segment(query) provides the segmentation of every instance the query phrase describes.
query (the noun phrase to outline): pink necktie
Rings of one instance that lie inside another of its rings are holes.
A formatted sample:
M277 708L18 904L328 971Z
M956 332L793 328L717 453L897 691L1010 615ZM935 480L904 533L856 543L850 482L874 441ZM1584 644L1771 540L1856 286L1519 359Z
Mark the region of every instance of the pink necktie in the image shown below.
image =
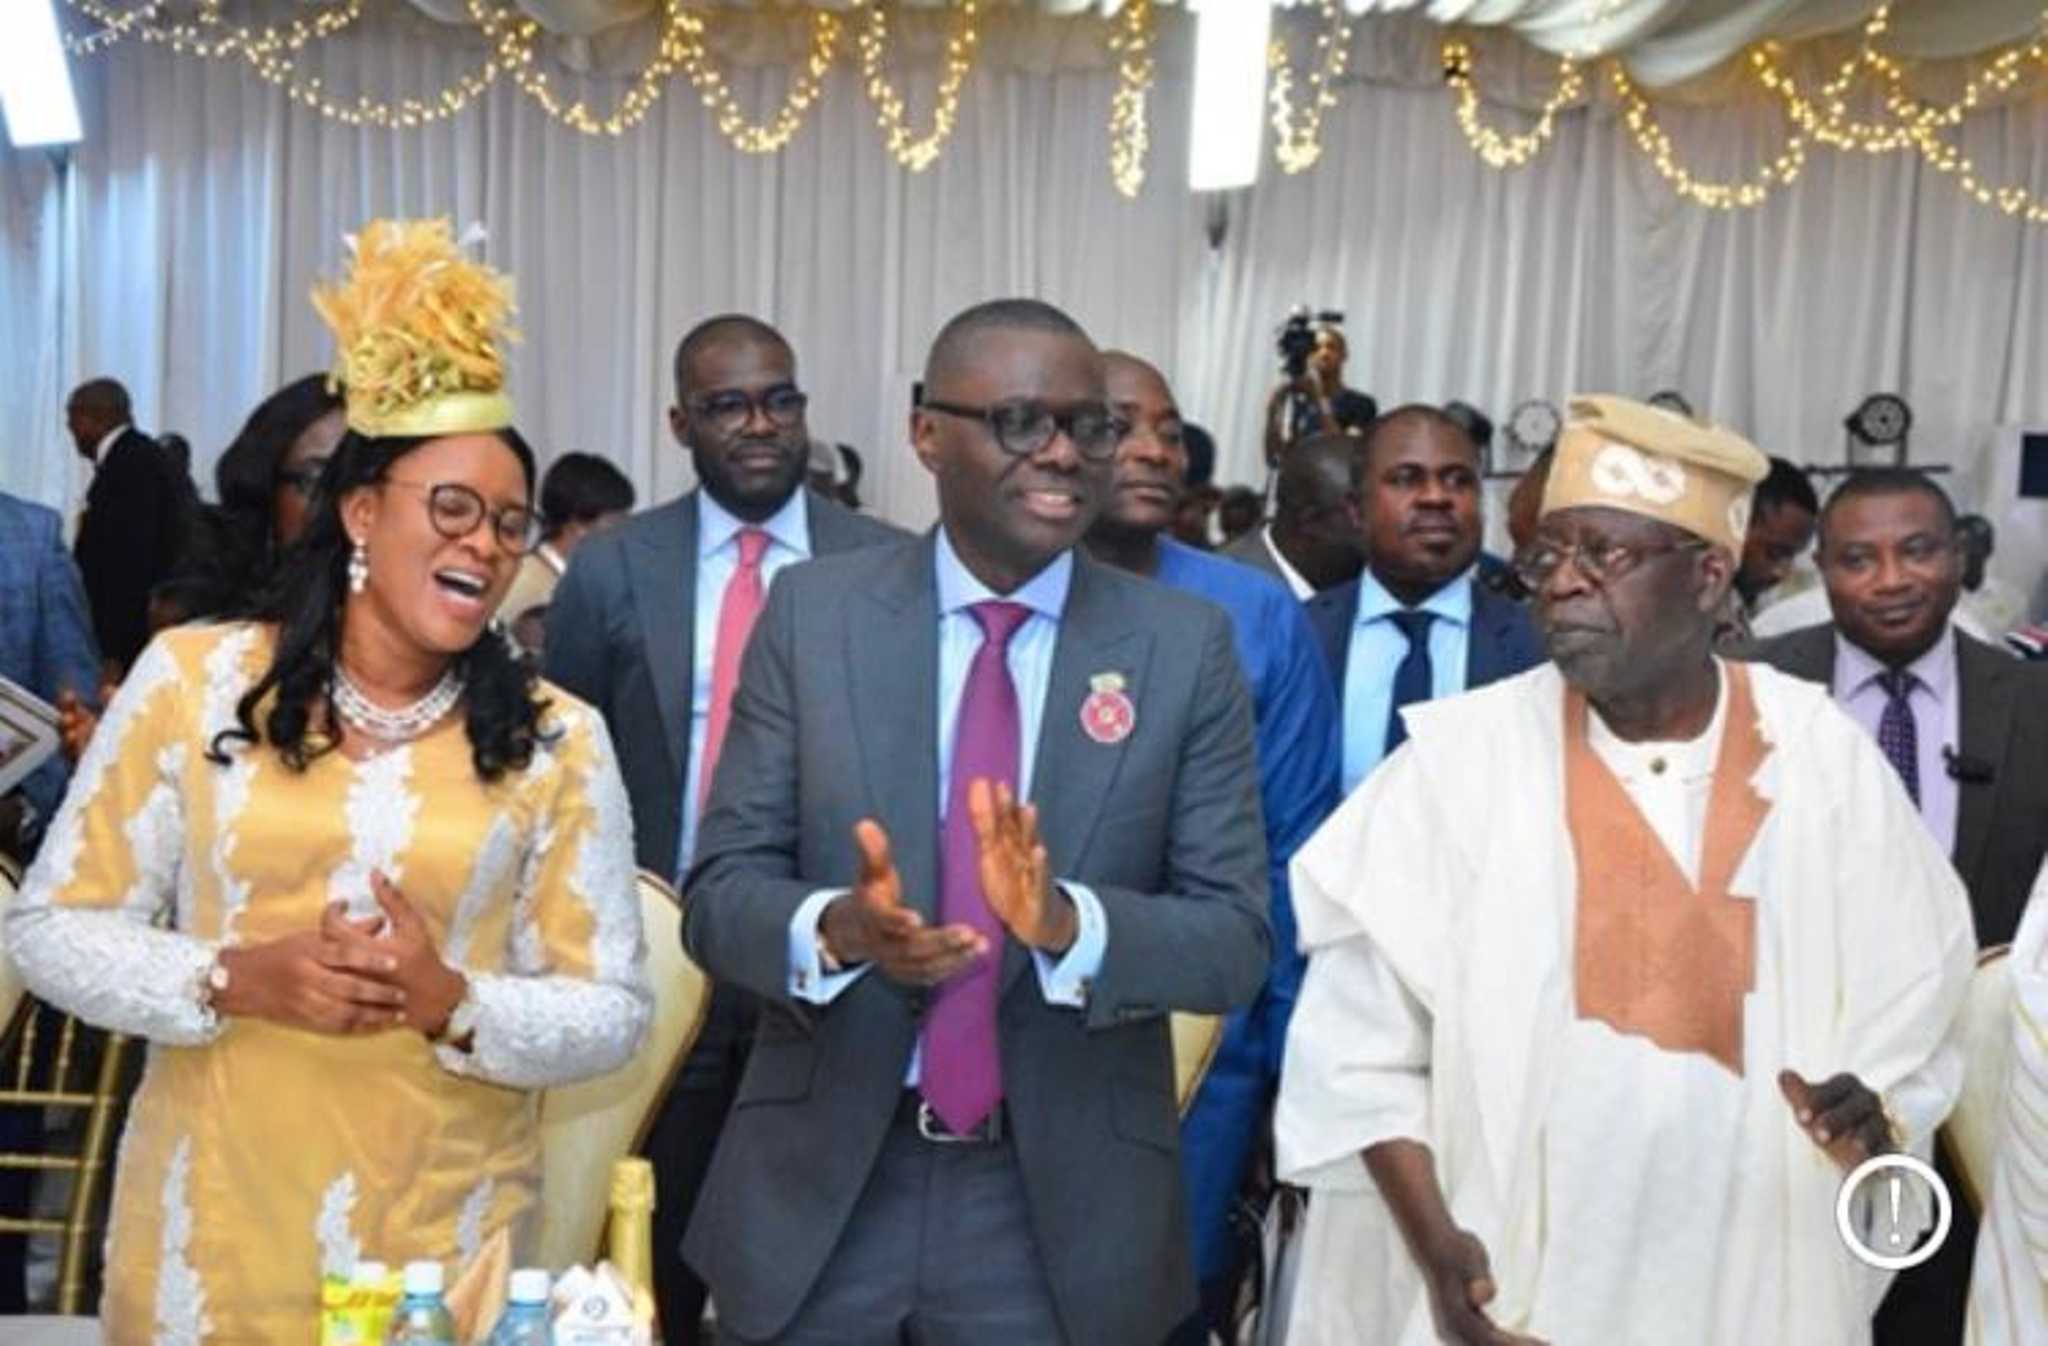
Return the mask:
M730 718L731 706L747 641L764 604L764 588L760 564L770 541L768 533L748 526L736 534L740 562L728 582L721 601L714 651L711 697L697 803L700 817L708 797Z
M1032 611L1017 603L984 601L967 609L982 627L984 638L970 665L957 714L941 843L940 921L970 925L987 937L992 953L978 965L943 984L936 992L923 1031L920 1092L954 1135L967 1135L991 1113L1003 1095L997 1032L997 996L1005 931L988 905L980 877L977 842L967 804L969 785L978 778L1018 789L1021 725L1017 691L1007 665L1007 645Z

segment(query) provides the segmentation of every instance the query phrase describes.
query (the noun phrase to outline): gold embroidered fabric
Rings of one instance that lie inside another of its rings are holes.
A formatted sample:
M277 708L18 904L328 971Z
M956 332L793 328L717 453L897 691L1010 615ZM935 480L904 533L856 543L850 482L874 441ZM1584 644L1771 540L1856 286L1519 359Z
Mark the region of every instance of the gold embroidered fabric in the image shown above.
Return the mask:
M1567 815L1578 875L1575 959L1576 1013L1673 1052L1701 1052L1742 1076L1744 1003L1755 982L1755 913L1753 896L1733 893L1731 881L1771 808L1750 782L1771 750L1761 731L1746 669L1728 662L1721 667L1730 681L1727 718L1709 797L1698 888L1694 888L1615 775L1591 748L1587 730L1588 704L1581 693L1568 690L1564 706Z

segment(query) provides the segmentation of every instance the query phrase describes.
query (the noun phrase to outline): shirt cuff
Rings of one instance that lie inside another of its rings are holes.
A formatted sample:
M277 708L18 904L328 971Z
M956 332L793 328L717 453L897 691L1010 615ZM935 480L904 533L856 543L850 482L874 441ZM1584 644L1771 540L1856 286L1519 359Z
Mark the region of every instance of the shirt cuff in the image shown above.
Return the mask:
M789 993L792 998L819 1006L829 1005L834 999L867 972L867 965L836 971L826 969L822 955L821 921L825 910L831 902L849 891L844 889L823 889L812 893L796 910L789 925Z
M1106 953L1107 935L1106 915L1096 894L1088 886L1069 881L1060 881L1059 886L1075 906L1078 928L1074 943L1056 961L1042 950L1032 949L1032 954L1044 1000L1050 1005L1080 1009L1086 1007L1094 980L1099 973Z

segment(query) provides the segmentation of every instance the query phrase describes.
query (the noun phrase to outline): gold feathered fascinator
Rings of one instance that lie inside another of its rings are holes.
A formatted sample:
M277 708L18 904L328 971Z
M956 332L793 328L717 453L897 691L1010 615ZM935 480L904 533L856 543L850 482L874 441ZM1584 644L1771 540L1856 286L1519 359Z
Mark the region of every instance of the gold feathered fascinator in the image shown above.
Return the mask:
M508 323L514 307L511 278L465 256L448 220L375 220L348 242L352 266L339 283L315 285L312 303L337 338L337 357L329 381L343 388L348 428L369 437L434 437L499 430L513 424L513 406L504 391L503 342L518 339Z

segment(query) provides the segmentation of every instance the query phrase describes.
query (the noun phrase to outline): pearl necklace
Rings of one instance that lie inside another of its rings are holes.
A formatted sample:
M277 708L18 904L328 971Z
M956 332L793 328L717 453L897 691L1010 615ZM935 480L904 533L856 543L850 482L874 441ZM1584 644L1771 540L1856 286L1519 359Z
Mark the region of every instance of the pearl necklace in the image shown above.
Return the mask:
M397 743L417 738L442 720L452 710L464 691L464 681L452 666L425 696L408 706L396 709L387 709L373 703L338 664L335 669L331 693L335 709L347 723L371 738L383 743Z

